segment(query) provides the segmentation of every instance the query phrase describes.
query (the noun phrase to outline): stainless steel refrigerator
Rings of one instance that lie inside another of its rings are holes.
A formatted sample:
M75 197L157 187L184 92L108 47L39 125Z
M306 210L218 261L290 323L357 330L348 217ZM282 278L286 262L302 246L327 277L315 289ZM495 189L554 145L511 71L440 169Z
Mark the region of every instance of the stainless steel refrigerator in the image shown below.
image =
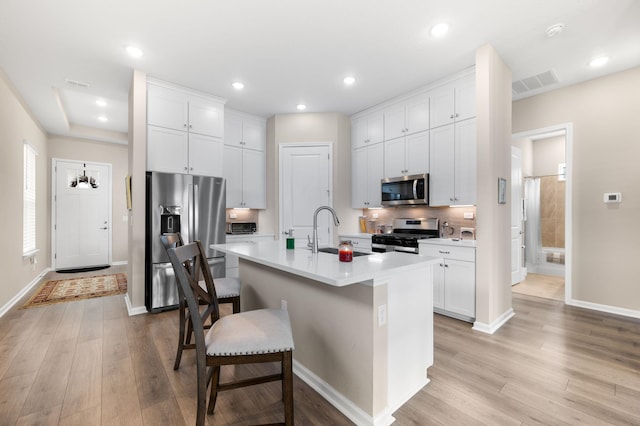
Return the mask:
M160 237L163 233L180 232L185 243L200 240L207 253L208 258L213 277L223 277L225 273L225 261L223 253L210 249L210 244L225 243L226 186L224 178L190 175L147 172L146 180L146 256L145 300L148 311L155 312L176 308L179 303L176 278L167 254Z

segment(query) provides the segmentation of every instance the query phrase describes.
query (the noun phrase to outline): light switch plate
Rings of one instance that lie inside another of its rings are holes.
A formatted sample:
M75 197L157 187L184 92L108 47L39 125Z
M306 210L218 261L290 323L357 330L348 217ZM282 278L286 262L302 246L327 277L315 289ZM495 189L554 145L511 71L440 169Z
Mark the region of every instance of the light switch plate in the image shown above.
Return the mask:
M621 203L621 194L622 193L619 192L615 193L604 193L604 203Z
M473 219L474 217L474 213L472 212L464 212L464 219Z

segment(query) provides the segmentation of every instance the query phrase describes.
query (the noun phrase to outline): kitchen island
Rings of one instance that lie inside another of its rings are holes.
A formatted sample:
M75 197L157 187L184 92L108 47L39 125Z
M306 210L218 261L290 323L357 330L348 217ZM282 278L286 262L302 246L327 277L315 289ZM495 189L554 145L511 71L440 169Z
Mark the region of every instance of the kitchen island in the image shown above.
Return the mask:
M240 258L241 298L242 310L265 308L283 308L289 310L295 345L294 356L294 372L355 423L366 425L387 425L394 421L392 413L428 383L427 368L433 364L433 307L432 266L439 258L409 255L393 252L354 257L351 263L340 263L336 254L313 253L307 248L287 250L283 241L253 243L230 243L211 247Z

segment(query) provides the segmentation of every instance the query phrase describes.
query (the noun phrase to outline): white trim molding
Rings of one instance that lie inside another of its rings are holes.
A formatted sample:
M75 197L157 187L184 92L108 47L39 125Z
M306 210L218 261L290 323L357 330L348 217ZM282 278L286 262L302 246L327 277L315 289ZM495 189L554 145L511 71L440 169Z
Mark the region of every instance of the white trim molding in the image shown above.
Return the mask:
M510 319L515 315L513 308L509 308L509 309L497 318L491 324L481 323L476 321L471 329L488 334L493 334L499 329Z
M52 270L51 268L46 268L37 276L26 286L18 293L4 305L5 306L0 307L0 318L5 314L12 308L33 288L39 283L46 274Z
M133 307L129 298L128 293L125 293L124 297L128 314L129 316L133 316L142 314L146 314L148 312L145 306L143 306Z
M640 311L617 307L608 305L600 304L578 300L572 299L568 301L567 300L566 304L577 307L608 313L627 317L640 319Z
M387 426L392 424L395 420L389 407L387 407L374 417L370 416L334 388L301 364L293 359L293 371L300 379L306 383L349 419L357 425Z

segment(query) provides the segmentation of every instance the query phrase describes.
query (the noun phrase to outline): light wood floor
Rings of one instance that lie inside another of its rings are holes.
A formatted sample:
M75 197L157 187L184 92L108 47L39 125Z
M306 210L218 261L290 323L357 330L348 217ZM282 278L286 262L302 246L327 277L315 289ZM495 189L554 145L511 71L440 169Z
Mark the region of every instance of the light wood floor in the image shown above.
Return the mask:
M430 383L394 414L397 425L487 425L640 424L640 321L565 306L560 302L514 293L513 303L516 316L492 336L471 330L471 324L435 315L435 363L429 370ZM185 352L180 370L172 370L177 332L177 311L128 317L122 295L22 310L13 309L0 319L0 425L112 425L192 425L195 420L195 392L194 365L191 351ZM216 413L207 419L210 425L241 425L282 420L279 384L273 383L253 388L230 391L220 395ZM348 420L305 384L296 378L294 383L296 425L350 425ZM225 373L243 376L248 370L238 370Z
M525 279L512 287L512 291L516 293L545 298L564 301L565 297L564 290L565 292L565 282L564 277L528 273Z

